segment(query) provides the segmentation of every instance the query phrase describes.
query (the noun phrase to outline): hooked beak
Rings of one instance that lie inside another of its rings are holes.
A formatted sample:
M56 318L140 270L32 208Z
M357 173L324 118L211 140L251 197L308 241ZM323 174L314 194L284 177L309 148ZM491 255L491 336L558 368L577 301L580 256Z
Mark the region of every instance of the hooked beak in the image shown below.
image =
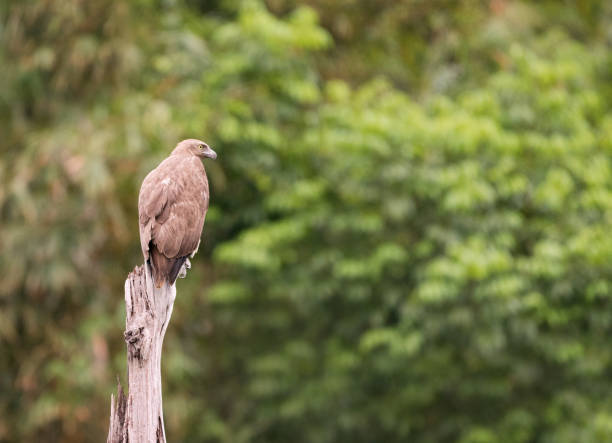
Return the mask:
M217 156L216 152L209 147L207 147L207 149L203 152L203 156L207 158L213 159L213 160L217 158Z

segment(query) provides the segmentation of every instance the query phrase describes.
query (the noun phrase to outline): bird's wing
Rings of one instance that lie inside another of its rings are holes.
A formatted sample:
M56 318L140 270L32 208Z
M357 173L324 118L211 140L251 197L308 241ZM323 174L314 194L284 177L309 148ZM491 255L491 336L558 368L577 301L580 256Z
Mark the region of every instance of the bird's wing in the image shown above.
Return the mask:
M201 235L209 199L208 190L208 184L203 167L199 159L193 158L175 159L169 158L144 179L139 199L139 220L141 235L141 245L146 258L149 245L151 241L162 254L169 258L175 258L190 255L197 248Z

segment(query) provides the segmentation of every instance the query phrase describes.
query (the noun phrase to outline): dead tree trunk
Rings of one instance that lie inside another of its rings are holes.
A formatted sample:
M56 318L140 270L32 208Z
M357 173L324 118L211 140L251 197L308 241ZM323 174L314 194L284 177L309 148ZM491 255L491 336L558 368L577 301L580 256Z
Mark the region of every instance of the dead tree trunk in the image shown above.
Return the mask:
M147 264L136 267L129 275L125 283L126 327L124 335L127 345L128 383L128 395L124 394L120 383L118 387L117 397L111 396L111 415L107 443L135 443L166 442L163 418L161 381L161 360L163 339L170 319L176 294L175 285L164 285L161 289L154 286ZM180 275L185 276L185 268Z

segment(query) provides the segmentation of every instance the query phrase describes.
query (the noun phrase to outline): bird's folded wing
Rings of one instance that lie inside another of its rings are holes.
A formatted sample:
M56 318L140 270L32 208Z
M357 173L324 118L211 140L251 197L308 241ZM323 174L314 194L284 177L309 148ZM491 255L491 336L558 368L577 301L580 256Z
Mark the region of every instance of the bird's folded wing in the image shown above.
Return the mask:
M156 224L154 229L153 236L158 249L168 258L175 258L189 255L196 249L201 235L204 219L200 202L188 198L183 199L179 202L174 202L167 206L168 216L164 221Z
M144 180L139 202L141 240L143 251L148 250L149 243L152 239L158 250L168 258L175 258L189 255L197 248L203 227L207 204L208 202L202 198L201 186L187 182L183 184L178 180L165 178L158 180L153 176Z

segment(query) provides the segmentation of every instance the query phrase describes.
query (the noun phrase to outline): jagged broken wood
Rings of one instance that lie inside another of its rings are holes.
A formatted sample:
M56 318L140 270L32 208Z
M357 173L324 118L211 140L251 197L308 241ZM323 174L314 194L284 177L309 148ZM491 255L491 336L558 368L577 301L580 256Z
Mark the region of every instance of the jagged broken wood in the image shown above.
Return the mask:
M176 294L176 285L164 285L160 288L154 287L149 267L145 265L137 266L129 275L125 282L126 328L124 335L127 346L128 384L128 394L124 394L119 382L117 397L111 396L111 415L107 443L135 443L166 442L163 418L161 378L161 361L163 341L171 315ZM188 259L178 275L185 278L186 270L191 267Z

